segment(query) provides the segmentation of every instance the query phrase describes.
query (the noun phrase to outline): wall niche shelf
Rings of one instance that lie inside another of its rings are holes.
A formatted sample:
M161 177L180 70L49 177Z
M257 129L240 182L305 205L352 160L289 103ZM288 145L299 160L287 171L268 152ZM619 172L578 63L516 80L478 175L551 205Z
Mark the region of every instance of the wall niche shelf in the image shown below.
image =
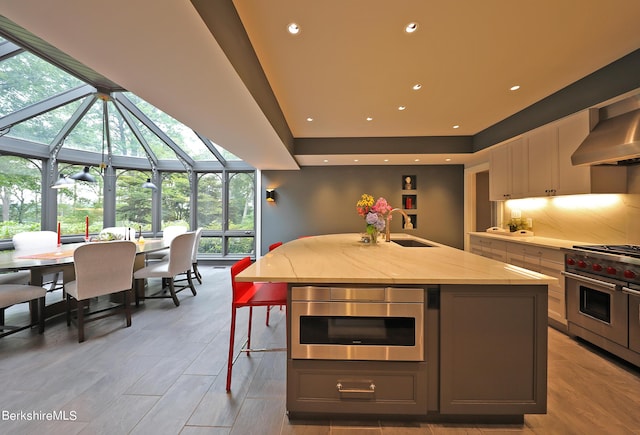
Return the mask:
M417 182L417 175L402 175L401 198L401 209L406 212L411 220L411 228L407 228L405 227L407 223L405 217L402 215L402 228L405 230L417 229L417 211L418 205Z
M403 230L409 230L413 229L413 230L417 229L417 215L415 214L408 214L408 215L411 220L412 226L414 227L410 228L406 228L406 220L404 216L402 216L402 226Z
M403 175L402 178L402 190L416 190L417 186L417 180L415 175Z
M412 210L417 209L417 195L413 194L403 194L402 197L402 208L405 210Z

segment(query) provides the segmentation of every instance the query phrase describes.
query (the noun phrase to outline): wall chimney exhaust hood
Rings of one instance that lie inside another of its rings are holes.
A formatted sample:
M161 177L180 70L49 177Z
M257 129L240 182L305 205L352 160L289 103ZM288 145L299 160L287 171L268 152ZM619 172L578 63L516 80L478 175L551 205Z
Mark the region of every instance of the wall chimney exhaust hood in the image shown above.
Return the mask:
M576 150L571 157L573 166L584 165L613 164L623 165L640 163L640 95L598 110L599 121L583 142Z

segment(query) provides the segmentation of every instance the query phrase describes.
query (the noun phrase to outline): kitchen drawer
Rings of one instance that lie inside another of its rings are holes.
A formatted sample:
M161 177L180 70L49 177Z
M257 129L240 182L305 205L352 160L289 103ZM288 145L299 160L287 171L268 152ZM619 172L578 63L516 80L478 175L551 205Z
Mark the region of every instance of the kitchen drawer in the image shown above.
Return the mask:
M287 407L290 414L323 414L346 415L350 414L391 415L427 415L427 364L423 362L379 362L357 361L288 360Z

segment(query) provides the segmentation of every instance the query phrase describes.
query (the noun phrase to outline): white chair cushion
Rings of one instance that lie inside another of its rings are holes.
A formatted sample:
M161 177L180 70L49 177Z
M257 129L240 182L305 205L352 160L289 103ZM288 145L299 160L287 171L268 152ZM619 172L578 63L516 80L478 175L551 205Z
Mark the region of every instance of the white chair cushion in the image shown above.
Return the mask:
M4 284L0 286L0 308L5 308L15 304L26 302L43 297L45 296L46 292L45 288L35 286L14 284Z
M30 272L26 270L24 271L20 271L2 274L0 274L0 284L29 284L30 278Z
M151 263L150 265L140 269L134 272L134 279L140 279L161 277L169 277L169 261L167 260Z

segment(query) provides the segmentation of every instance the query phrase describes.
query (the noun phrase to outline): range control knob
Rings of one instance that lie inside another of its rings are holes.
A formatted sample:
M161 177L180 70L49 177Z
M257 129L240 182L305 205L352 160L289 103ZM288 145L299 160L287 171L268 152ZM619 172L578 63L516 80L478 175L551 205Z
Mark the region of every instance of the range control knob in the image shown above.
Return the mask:
M577 264L578 266L578 267L582 268L586 268L587 264L585 261L581 260L579 260Z
M573 258L567 258L566 263L568 265L575 265L576 262L575 261Z
M596 263L592 264L592 270L593 270L598 272L603 270L602 266L599 264Z
M625 270L623 274L625 278L633 279L637 276L636 275L633 271L629 270Z
M609 266L606 270L607 274L612 275L616 275L618 270L613 267Z

